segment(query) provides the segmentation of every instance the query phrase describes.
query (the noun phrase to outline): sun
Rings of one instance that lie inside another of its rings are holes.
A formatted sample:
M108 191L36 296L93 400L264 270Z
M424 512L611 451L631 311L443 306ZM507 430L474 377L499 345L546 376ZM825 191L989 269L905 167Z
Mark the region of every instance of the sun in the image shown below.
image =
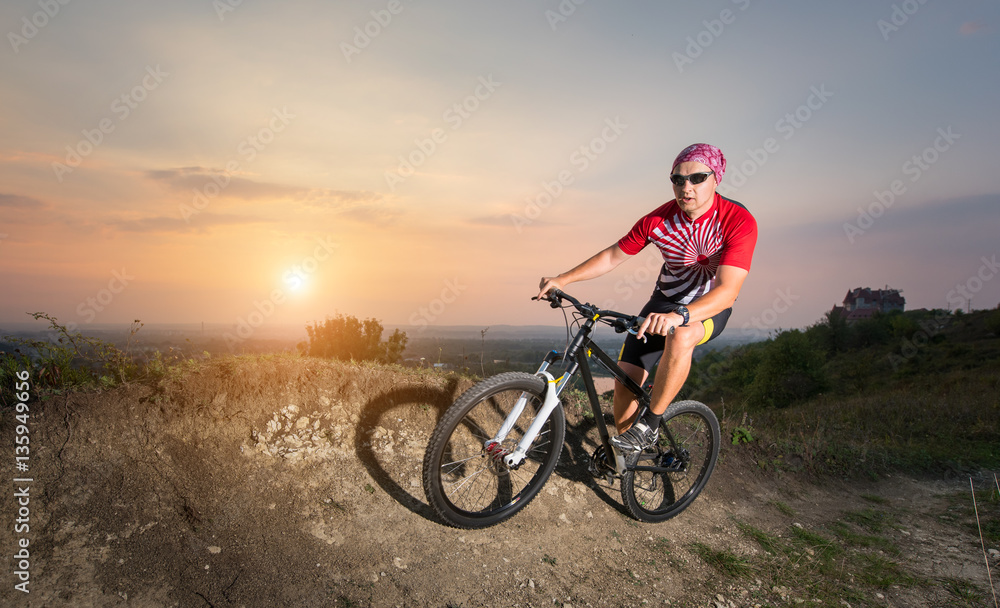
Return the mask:
M290 292L299 293L305 291L307 287L306 275L296 268L286 271L282 277L283 283Z

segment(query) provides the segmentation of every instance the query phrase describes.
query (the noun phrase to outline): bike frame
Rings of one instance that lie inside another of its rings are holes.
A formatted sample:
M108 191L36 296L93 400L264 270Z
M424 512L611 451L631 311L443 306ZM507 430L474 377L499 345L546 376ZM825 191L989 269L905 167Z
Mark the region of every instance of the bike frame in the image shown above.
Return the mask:
M558 397L577 372L581 373L600 437L607 454L615 454L615 469L618 475L630 470L670 472L675 469L625 464L625 460L610 443L610 437L594 382L589 360L593 358L637 397L640 413L650 405L650 396L602 349L591 338L595 326L601 315L597 313L588 318L577 332L564 355L554 350L548 353L535 374L547 380L545 398L541 409L523 436L516 449L502 457L509 468L516 469L524 460L528 450L554 409L562 404ZM520 398L495 436L486 443L486 450L494 454L523 412L529 396L526 392ZM565 371L559 378L554 378L548 371L551 365L562 359L568 361ZM672 446L677 447L668 429L663 429Z

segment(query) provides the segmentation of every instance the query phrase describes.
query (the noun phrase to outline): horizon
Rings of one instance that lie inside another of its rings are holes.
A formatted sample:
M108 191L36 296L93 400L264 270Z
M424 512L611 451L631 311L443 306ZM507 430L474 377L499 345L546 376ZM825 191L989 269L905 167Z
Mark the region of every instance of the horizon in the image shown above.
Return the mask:
M667 177L673 157L686 145L703 141L720 146L729 161L718 192L747 205L761 230L752 266L726 332L807 327L857 287L900 289L909 309L990 309L1000 305L999 180L991 165L1000 152L999 82L988 77L1000 52L1000 6L963 0L947 4L901 2L771 6L747 0L680 6L641 2L624 6L564 0L442 6L387 0L361 5L335 5L309 0L274 5L186 0L156 5L6 3L0 9L7 45L0 57L2 141L0 147L0 325L22 322L29 311L43 311L81 329L142 319L149 324L249 324L257 328L304 325L338 314L374 319L412 335L438 327L561 326L562 315L531 299L539 279L565 271L623 236L638 218L673 197ZM653 289L661 258L649 247L604 278L568 286L565 291L601 306L636 313Z

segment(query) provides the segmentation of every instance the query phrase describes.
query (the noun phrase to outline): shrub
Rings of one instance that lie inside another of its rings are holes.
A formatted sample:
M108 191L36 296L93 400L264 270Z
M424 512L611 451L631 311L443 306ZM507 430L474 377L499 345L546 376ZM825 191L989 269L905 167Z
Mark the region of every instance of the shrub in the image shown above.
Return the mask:
M766 343L748 389L748 396L752 404L759 406L774 407L784 407L817 394L824 390L827 384L827 379L823 367L825 360L824 354L799 330L785 331Z
M328 318L322 323L317 322L306 326L308 344L303 343L300 347L306 355L350 361L374 361L384 363L395 363L401 359L407 340L406 334L397 329L387 340L382 341L383 325L374 318L362 321L352 316L338 315L334 318Z

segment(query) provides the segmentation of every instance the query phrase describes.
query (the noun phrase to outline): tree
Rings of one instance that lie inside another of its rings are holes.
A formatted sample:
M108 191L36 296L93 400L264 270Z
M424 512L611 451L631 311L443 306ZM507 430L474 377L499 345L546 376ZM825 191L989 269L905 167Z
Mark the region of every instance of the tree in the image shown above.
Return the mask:
M352 316L338 314L335 318L328 318L322 323L315 322L306 326L308 344L304 348L306 355L352 361L375 361L383 363L393 363L401 360L407 341L406 333L397 329L387 340L382 341L383 325L377 320L372 318L362 321Z

